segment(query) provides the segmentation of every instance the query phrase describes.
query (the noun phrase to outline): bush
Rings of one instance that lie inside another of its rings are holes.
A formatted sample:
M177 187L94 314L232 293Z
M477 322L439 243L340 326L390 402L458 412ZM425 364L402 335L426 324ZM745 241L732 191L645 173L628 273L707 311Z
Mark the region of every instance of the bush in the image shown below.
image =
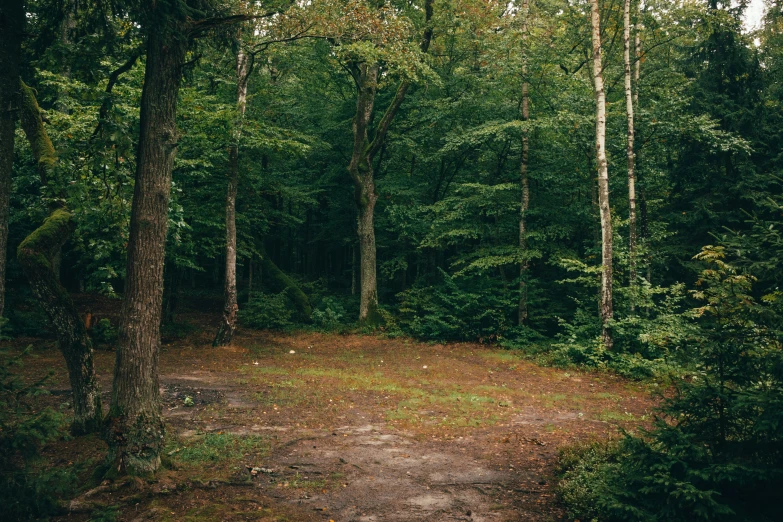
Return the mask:
M407 333L419 339L441 341L469 341L490 342L500 340L514 324L508 312L515 310L515 303L511 297L501 290L495 291L491 288L481 287L487 282L483 278L474 292L467 277L458 280L441 270L439 284L415 287L398 294L400 302L400 327Z
M242 324L250 328L263 329L284 329L292 325L293 306L290 302L286 290L277 294L272 294L266 293L254 295L252 299L244 308L239 311L239 319Z
M695 323L683 345L699 363L690 378L676 382L673 391L661 407L653 429L638 436L626 436L617 449L621 458L607 457L603 463L590 464L595 458L588 453L564 474L563 497L575 514L589 504L596 506L588 515L609 521L767 521L778 520L781 512L777 496L783 488L783 352L781 320L771 305L756 302L751 293L754 279L724 262L722 249L706 247L697 257L708 264L692 296L704 303L687 314Z
M342 328L347 314L346 310L342 304L334 298L325 297L312 313L312 322L316 328L328 331L338 330Z
M0 353L0 503L3 507L3 517L7 520L24 520L38 518L54 512L58 508L54 494L69 490L74 479L69 473L55 470L50 470L38 473L33 472L41 450L48 442L65 433L64 417L50 408L35 414L26 400L35 394L45 379L26 385L11 371L11 367L21 365L22 357L29 351L29 347L20 355L11 357L6 350Z
M112 325L110 320L106 318L103 318L93 327L90 333L92 339L95 344L112 345L117 341L117 329Z

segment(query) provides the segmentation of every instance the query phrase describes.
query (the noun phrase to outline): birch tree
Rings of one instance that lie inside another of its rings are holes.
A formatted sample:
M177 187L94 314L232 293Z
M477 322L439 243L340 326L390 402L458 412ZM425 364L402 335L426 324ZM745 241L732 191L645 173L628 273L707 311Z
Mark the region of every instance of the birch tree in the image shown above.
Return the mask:
M637 235L635 158L634 139L634 105L632 83L631 56L631 19L630 15L631 5L631 0L624 0L623 26L624 58L624 85L626 105L627 125L627 141L626 145L627 163L628 187L629 217L629 246L630 280L631 289L636 286L636 251ZM633 297L631 302L633 307Z
M613 244L611 215L609 199L608 169L606 151L606 100L603 75L600 11L599 0L591 0L592 73L596 107L595 136L596 159L598 178L598 200L600 212L602 251L602 265L599 308L602 324L602 340L607 350L612 348L612 335L607 325L613 316L612 274Z

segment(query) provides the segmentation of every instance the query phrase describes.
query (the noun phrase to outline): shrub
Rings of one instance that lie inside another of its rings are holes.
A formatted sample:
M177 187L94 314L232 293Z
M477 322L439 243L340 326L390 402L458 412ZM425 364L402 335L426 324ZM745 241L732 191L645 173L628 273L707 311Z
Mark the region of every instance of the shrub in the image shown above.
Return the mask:
M259 329L283 329L292 325L293 308L290 302L286 290L277 294L272 294L266 293L254 295L252 299L239 313L239 319L242 324L249 327Z
M69 489L73 478L69 473L56 470L33 472L41 450L46 443L63 434L65 426L63 416L50 408L35 414L26 400L37 393L38 388L47 378L26 385L10 370L14 366L19 366L23 357L29 352L29 347L21 355L12 356L6 351L0 352L0 503L3 507L3 518L9 520L23 520L41 517L54 512L57 506L55 494Z
M676 382L673 391L661 407L653 429L638 436L627 435L617 450L623 458L606 459L606 465L590 466L590 454L569 466L570 480L585 487L563 485L566 500L576 514L590 501L597 507L588 515L609 521L651 520L668 521L769 521L779 519L780 509L777 496L783 489L783 352L780 327L783 323L772 307L756 301L752 295L753 277L741 273L723 260L722 248L705 247L698 258L708 264L692 296L704 304L687 313L696 326L682 342L699 363L690 378ZM598 474L590 479L588 470Z
M407 333L419 339L443 341L447 340L488 342L499 340L514 325L508 312L515 310L515 304L509 295L500 290L496 292L480 285L473 292L468 278L457 279L441 270L439 283L428 286L418 286L397 294L400 301L400 327ZM486 282L483 278L481 285Z
M104 318L99 320L97 324L92 329L90 333L91 337L95 344L112 345L117 341L117 329L112 325L110 319Z
M345 308L340 302L333 298L328 297L323 299L319 305L312 313L312 320L315 327L323 330L330 331L339 330L343 325L347 314Z

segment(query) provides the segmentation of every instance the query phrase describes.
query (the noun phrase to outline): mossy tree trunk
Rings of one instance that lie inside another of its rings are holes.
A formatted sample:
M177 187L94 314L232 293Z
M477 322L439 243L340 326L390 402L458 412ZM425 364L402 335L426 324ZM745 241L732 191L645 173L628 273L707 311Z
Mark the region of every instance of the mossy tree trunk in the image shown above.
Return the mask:
M9 205L14 154L14 135L18 101L19 79L18 69L25 14L22 0L8 0L0 6L0 317L4 315L6 272L8 242Z
M55 277L52 261L76 227L66 209L56 209L45 221L42 226L27 237L18 247L17 257L36 297L54 326L60 349L66 361L72 391L74 410L74 419L70 429L75 435L98 431L102 424L102 414L100 390L93 367L93 348L83 322L77 312L69 295Z
M312 313L312 307L308 297L296 283L296 282L283 272L270 258L262 245L261 252L261 265L263 284L273 291L278 293L285 291L297 310L305 320L310 320Z
M93 347L84 325L68 293L61 285L55 271L54 260L75 228L71 214L64 208L55 208L42 225L27 237L18 247L17 257L36 297L52 322L57 336L59 347L66 361L72 391L74 410L73 433L80 434L98 430L102 422L100 391L93 367ZM21 123L32 149L43 183L51 179L57 158L54 148L44 128L39 107L32 90L17 78L20 89Z
M237 289L237 272L236 268L237 250L236 219L236 201L239 181L238 172L238 153L242 122L246 110L247 88L248 80L252 65L250 58L241 48L237 53L236 66L237 88L237 121L235 125L234 138L229 148L229 162L228 183L226 201L226 258L224 292L224 308L220 326L213 343L214 346L221 346L230 344L236 329L238 308ZM237 45L242 45L238 40Z
M105 434L109 447L108 459L112 472L145 475L153 474L160 467L160 456L165 434L159 387L158 362L160 346L164 263L172 169L177 145L176 109L182 71L189 40L188 25L166 10L171 7L165 2L151 4L146 14L149 21L146 65L140 112L140 132L128 247L127 274L118 332L118 346L115 365L111 404Z

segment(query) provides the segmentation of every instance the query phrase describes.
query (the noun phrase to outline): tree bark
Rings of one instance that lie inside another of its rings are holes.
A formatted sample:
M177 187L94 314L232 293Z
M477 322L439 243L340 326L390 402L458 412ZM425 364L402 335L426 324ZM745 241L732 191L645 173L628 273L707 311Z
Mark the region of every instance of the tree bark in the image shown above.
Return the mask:
M378 310L377 282L376 277L376 252L374 222L374 208L378 196L375 189L373 168L368 133L368 128L371 122L377 86L377 81L379 68L378 64L365 64L358 65L357 84L358 89L356 111L353 121L354 148L348 170L354 183L354 196L358 211L357 224L357 232L359 240L360 272L360 302L359 321L363 324L373 325L379 323L381 319Z
M286 291L289 298L303 318L309 321L312 314L312 307L308 297L295 282L276 265L267 254L262 246L261 253L261 268L263 276L263 282L267 287L276 292L281 292Z
M519 224L519 246L523 257L519 269L520 273L518 315L518 325L522 325L528 320L528 297L526 277L529 265L527 258L526 230L527 226L526 220L530 199L528 174L529 156L529 134L526 128L522 132L520 173L521 193L521 202ZM521 117L523 122L529 121L529 84L527 80L527 39L529 8L529 0L523 0L522 7L523 27L522 25L523 57L522 76L523 74L521 109Z
M21 50L21 43L25 20L25 13L22 0L10 0L0 7L0 318L4 313L8 239L9 207L14 154L14 138L19 86L19 73L18 69Z
M632 292L631 299L631 310L634 310L636 279L637 279L636 268L637 221L636 204L636 190L635 157L634 140L635 136L634 117L634 105L632 85L631 56L630 43L631 23L630 18L631 0L625 0L623 21L624 27L624 83L626 103L627 127L627 141L626 145L627 161L629 216L629 279Z
M140 112L140 132L128 247L127 272L119 329L111 405L105 433L109 447L110 472L146 475L155 472L160 465L160 452L163 446L165 433L161 407L158 372L163 285L163 275L171 176L177 143L176 109L182 69L188 45L188 26L173 15L164 11L169 7L162 2L151 4L146 14L149 21L146 65Z
M384 144L389 128L401 105L410 86L410 81L404 80L400 83L394 97L377 126L373 140L369 142L369 128L372 122L373 109L378 85L379 63L364 63L355 65L355 78L357 86L357 98L356 111L352 125L354 141L351 159L348 170L354 184L354 196L358 211L357 224L357 233L359 240L359 255L360 299L359 324L375 326L383 322L378 307L376 249L374 223L374 210L378 195L374 184L373 160ZM433 13L434 0L426 0L424 5L425 13L425 26L420 44L420 48L423 53L427 53L433 33L430 23Z
M17 250L17 258L30 284L32 291L51 321L56 333L59 347L65 359L72 391L74 410L74 419L70 429L75 435L99 430L102 420L100 390L93 367L93 347L84 325L68 293L60 284L55 269L54 260L75 228L71 215L65 208L54 208L42 225L21 242ZM39 107L32 90L17 78L20 94L20 114L22 127L30 144L43 183L50 178L57 161L56 152L44 128Z
M237 90L237 103L238 119L235 125L233 141L229 148L229 163L228 184L226 202L226 258L224 292L224 308L220 326L212 346L222 346L230 344L236 329L238 309L236 273L237 242L236 229L236 202L238 187L238 147L241 136L241 129L246 107L247 86L250 69L250 59L239 47L236 62Z
M608 169L605 143L606 125L606 105L602 66L602 51L600 25L600 12L598 0L591 0L591 25L593 60L593 71L594 90L596 101L596 157L598 176L598 198L600 213L602 244L602 269L600 295L600 313L602 324L602 340L606 349L612 349L612 336L609 327L609 323L613 316L612 273L612 238L612 226L609 199Z

